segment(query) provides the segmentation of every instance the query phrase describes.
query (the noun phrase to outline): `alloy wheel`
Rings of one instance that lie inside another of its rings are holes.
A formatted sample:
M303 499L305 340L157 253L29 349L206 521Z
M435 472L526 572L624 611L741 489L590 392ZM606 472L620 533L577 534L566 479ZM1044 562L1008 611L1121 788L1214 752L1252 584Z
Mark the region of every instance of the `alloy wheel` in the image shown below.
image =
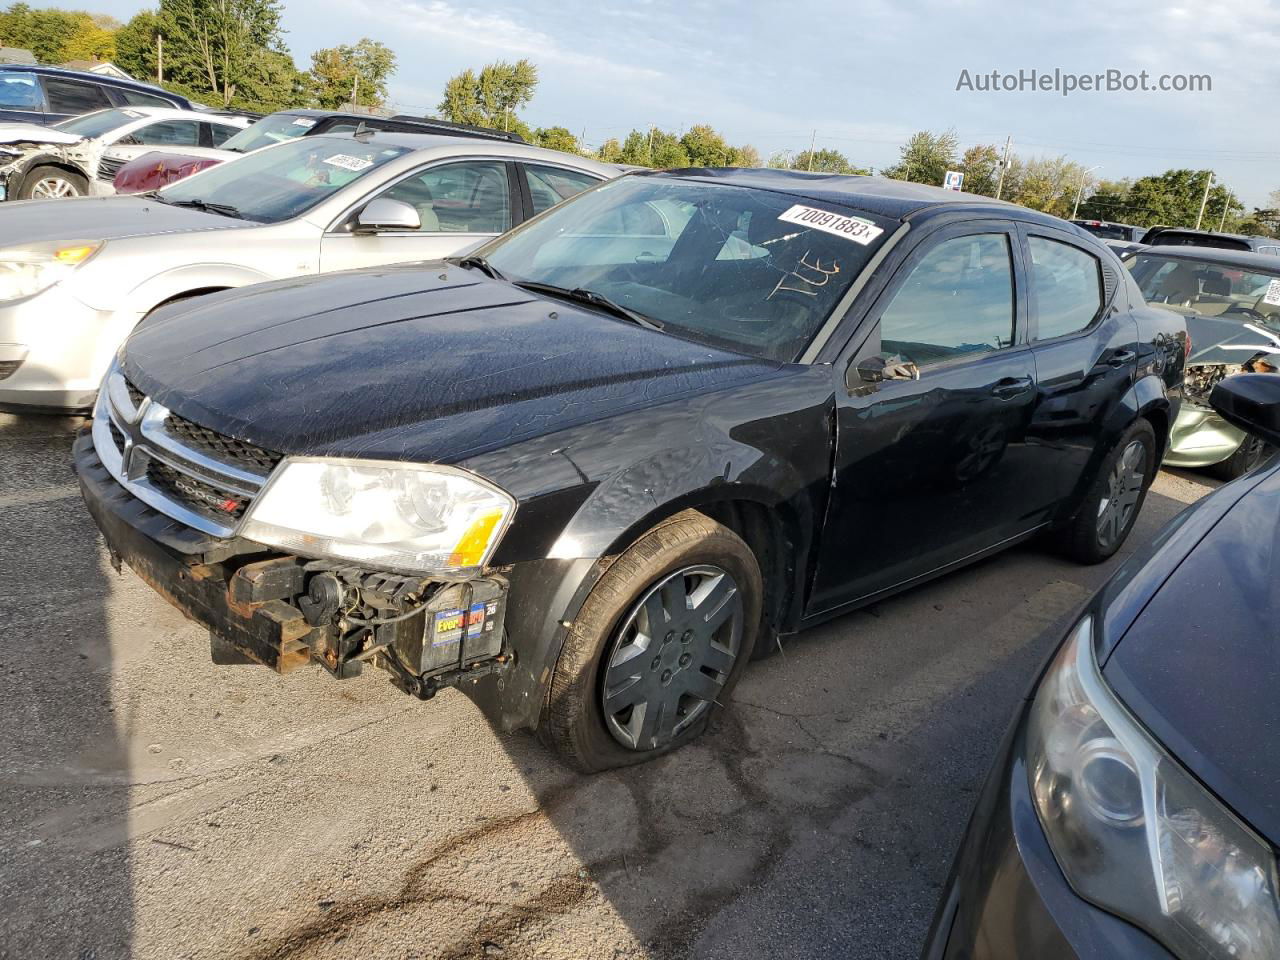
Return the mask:
M715 703L739 656L743 633L744 607L738 585L727 571L714 565L696 565L677 570L654 585L642 596L625 617L609 652L602 687L602 707L609 731L618 742L632 750L654 750L671 743Z
M69 180L54 177L40 179L33 187L31 196L35 199L56 198L75 196L79 196L79 192Z
M1135 440L1128 444L1118 459L1107 480L1107 488L1098 507L1097 530L1099 545L1106 549L1117 543L1124 535L1133 519L1144 486L1147 463L1147 448L1141 441Z

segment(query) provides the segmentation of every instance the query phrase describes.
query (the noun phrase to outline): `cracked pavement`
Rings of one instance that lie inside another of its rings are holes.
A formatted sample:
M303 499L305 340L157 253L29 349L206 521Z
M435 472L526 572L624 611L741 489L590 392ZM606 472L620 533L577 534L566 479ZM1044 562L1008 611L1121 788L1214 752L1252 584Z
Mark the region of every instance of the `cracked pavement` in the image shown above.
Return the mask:
M10 480L0 497L0 612L9 637L0 657L0 914L0 959L17 960L372 958L879 958L916 956L974 797L1018 698L1071 613L1127 553L1213 484L1191 473L1161 473L1124 554L1100 568L1080 568L1028 546L813 630L749 671L714 732L695 745L646 766L590 778L571 773L531 736L496 734L463 696L450 691L423 705L398 693L379 672L342 683L311 669L281 677L257 668L210 665L206 637L127 571L117 577L74 488L68 456L73 419L0 417L0 449Z

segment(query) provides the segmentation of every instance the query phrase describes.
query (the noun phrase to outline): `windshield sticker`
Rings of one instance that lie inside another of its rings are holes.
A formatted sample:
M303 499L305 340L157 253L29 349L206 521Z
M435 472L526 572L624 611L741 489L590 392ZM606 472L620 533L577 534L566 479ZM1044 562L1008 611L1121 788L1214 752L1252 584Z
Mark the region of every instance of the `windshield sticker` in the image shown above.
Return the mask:
M293 120L292 125L306 128L310 128L314 126L316 122L314 119L303 117L299 117Z
M144 119L145 114L135 111L126 109L121 111L127 116L133 119Z
M323 159L325 163L355 172L362 171L374 165L371 160L340 154Z
M883 233L883 229L864 219L838 214L823 210L802 205L794 205L777 218L781 221L797 224L846 238L862 245L867 245Z
M768 300L781 291L788 291L814 297L818 296L818 289L827 285L833 277L841 272L839 261L834 259L828 264L824 265L820 257L810 261L810 251L806 251L795 267L781 278L773 290L765 299Z
M1267 291L1263 299L1266 304L1273 305L1280 305L1280 278L1271 280Z

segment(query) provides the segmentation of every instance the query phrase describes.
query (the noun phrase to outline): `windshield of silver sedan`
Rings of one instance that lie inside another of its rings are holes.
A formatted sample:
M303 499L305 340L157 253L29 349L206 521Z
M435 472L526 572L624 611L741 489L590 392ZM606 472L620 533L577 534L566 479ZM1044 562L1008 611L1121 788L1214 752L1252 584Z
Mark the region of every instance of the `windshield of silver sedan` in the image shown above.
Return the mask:
M1195 314L1245 322L1262 323L1271 328L1280 329L1280 259L1275 271L1242 268L1225 263L1143 253L1133 257L1126 262L1146 301L1183 314Z
M297 216L382 165L410 151L409 147L363 142L354 139L317 136L280 144L210 168L162 189L156 198L168 204L198 208L263 223L275 223Z
M592 299L616 314L619 307L675 335L782 362L796 361L896 223L829 203L767 190L659 176L627 176L586 192L476 252L501 277L547 294L555 287L590 307Z

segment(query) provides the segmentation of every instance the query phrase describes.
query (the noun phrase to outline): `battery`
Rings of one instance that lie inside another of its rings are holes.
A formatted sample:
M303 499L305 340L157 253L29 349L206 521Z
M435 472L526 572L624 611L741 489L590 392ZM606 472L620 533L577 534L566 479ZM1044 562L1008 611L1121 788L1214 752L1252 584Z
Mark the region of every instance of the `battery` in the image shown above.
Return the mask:
M458 669L499 655L502 651L506 593L505 580L481 579L445 586L432 597L423 617L413 617L397 625L395 646L403 662L413 667L421 677Z

